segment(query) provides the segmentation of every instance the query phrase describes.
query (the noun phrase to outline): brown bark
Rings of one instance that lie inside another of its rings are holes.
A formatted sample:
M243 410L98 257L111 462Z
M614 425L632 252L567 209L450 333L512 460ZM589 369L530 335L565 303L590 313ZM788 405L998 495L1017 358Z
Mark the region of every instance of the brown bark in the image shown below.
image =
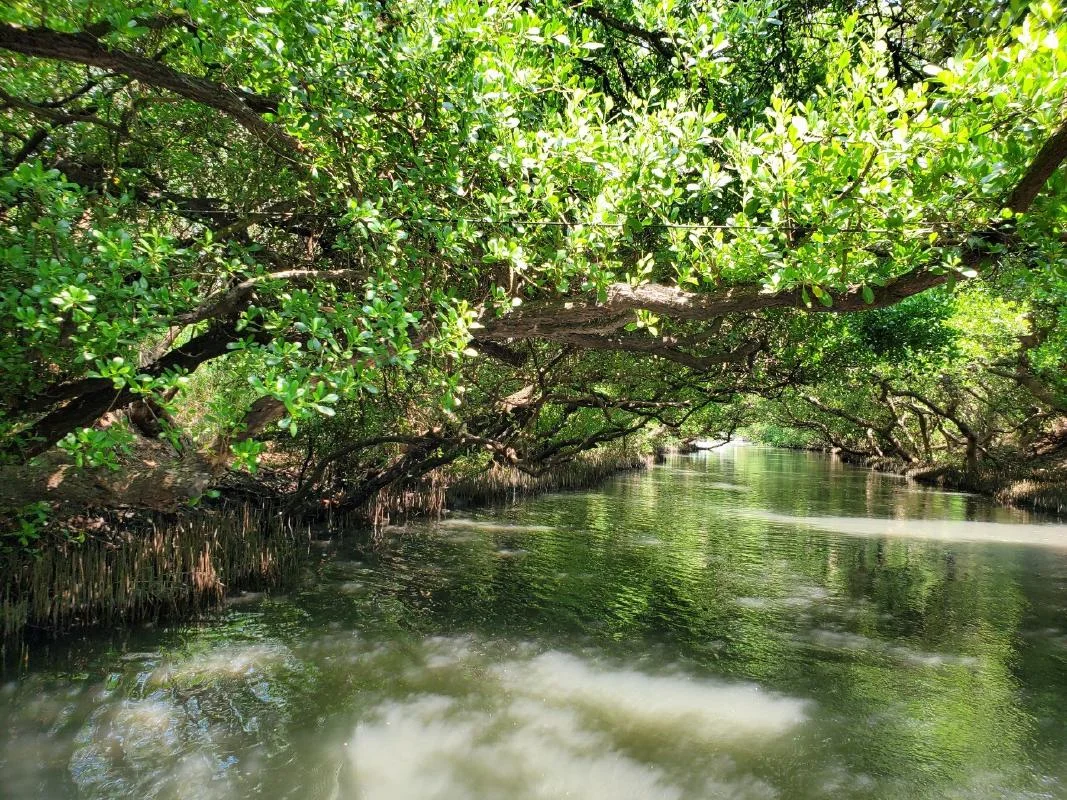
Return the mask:
M606 27L617 32L633 37L645 43L662 58L669 62L676 55L677 49L670 39L669 35L661 31L648 30L614 16L598 5L582 2L572 2L571 5L581 13L596 20Z
M275 280L296 283L312 281L336 280L359 277L362 273L358 270L348 269L322 270L307 269L293 269L279 271L249 278L229 289L223 290L207 297L197 309L176 318L176 322L183 326L210 319L228 318L243 310L255 289L267 281Z
M109 378L83 379L51 390L48 394L33 399L27 404L26 409L46 408L56 402L55 398L70 397L74 399L48 414L23 433L20 438L27 443L23 447L7 448L15 451L23 458L31 458L46 451L71 431L92 425L106 412L123 408L138 399L139 395L127 388L116 389ZM231 326L216 326L172 351L141 372L157 378L169 370L191 371L204 362L225 355L231 342L241 339L242 335Z
M1046 141L1033 160L1023 178L1018 182L1008 198L1006 206L1016 213L1022 213L1028 210L1044 186L1067 157L1067 120L1064 120L1055 134Z
M853 313L894 305L902 300L948 282L950 278L965 279L961 273L920 269L899 276L872 290L874 299L867 303L861 286L829 293L832 302L828 307L816 302L805 302L803 286L773 294L757 284L742 284L704 293L687 292L679 287L659 284L632 285L621 283L610 285L604 302L555 300L534 304L490 322L477 335L476 340L501 342L513 339L536 338L564 342L573 337L583 338L583 346L590 346L595 337L611 336L634 319L634 312L641 310L677 320L708 321L732 314L765 310L791 308L810 313ZM1066 120L1036 154L1006 200L1007 206L1018 214L1029 209L1043 186L1067 157L1067 124ZM999 245L1011 244L1012 236L1010 229L996 226L974 234L962 249L961 260L965 267L977 268L991 260ZM601 349L614 349L603 343Z
M172 459L146 460L134 466L115 471L105 468L79 469L69 462L65 453L57 450L28 465L11 465L0 467L0 509L13 510L43 500L58 508L108 507L113 508L137 508L164 512L178 510L210 488L214 477L209 467L193 453L178 461Z
M125 133L121 126L96 116L88 109L74 110L67 112L34 103L12 96L0 88L0 98L7 107L20 109L26 111L35 116L48 120L57 126L74 124L81 122L94 124L120 134Z
M610 285L604 302L552 301L536 304L488 323L477 334L477 340L504 341L510 339L534 338L565 342L571 337L607 336L633 321L635 311L642 310L673 319L687 321L708 321L727 315L754 311L792 308L811 313L850 313L893 305L908 297L945 283L950 275L921 270L890 281L874 291L874 300L870 304L863 298L862 287L830 293L834 303L828 307L817 302L805 304L801 287L773 294L754 284L727 287L708 293L688 292L678 287L659 284L644 284L637 286L621 283Z
M179 72L163 63L121 50L108 47L90 33L65 33L42 27L26 28L0 22L0 48L28 56L77 63L122 74L149 85L172 92L193 101L213 108L228 116L276 151L290 158L297 158L303 146L279 126L264 120L261 115L265 113L277 113L278 107L274 100L246 92L238 91L211 80Z
M703 371L720 366L743 363L761 349L761 342L756 341L747 342L730 351L716 351L704 353L695 353L682 349L680 345L685 344L671 337L646 337L631 335L603 336L562 333L552 339L557 342L572 345L583 350L614 351L657 356L697 371Z
M981 438L977 430L971 425L957 412L958 400L954 401L947 407L941 405L915 392L907 390L897 390L887 387L887 391L896 397L904 397L909 398L926 407L938 417L951 422L964 438L966 466L968 472L973 474L977 472L979 465L979 456L981 448Z

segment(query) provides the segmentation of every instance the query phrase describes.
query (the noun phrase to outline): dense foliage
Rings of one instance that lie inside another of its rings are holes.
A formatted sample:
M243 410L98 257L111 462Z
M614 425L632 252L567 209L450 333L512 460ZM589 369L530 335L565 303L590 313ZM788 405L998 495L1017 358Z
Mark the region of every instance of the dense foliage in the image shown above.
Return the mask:
M648 429L724 433L758 417L826 443L917 460L956 454L973 466L997 446L1049 447L1067 406L1067 191L1067 27L1053 2L737 2L352 2L348 0L176 0L166 3L67 0L45 4L9 0L0 11L0 327L0 437L7 462L21 464L59 445L84 466L114 466L140 435L162 438L185 457L253 469L265 450L299 452L305 491L348 474L345 502L357 505L380 489L460 459L543 471L581 451Z

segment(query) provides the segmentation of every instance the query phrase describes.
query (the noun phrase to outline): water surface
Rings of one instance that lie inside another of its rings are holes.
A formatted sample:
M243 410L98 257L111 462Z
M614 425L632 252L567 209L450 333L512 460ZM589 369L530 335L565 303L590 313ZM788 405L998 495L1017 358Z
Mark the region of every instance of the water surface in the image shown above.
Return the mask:
M900 478L853 469L820 455L747 447L716 451L617 478L597 491L551 495L496 509L454 514L439 524L392 529L378 545L355 533L317 549L299 585L274 596L246 597L203 625L113 631L31 648L20 663L7 662L0 685L0 794L5 798L280 798L398 800L587 798L591 800L744 800L828 798L1067 798L1067 525L991 505L977 497L922 489Z

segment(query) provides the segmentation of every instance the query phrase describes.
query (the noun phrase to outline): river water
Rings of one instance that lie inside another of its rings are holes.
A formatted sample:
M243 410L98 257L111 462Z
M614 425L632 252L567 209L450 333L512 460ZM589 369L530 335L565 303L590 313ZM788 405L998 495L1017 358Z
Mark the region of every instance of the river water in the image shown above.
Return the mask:
M853 469L821 455L737 446L621 476L596 491L554 494L496 509L452 514L442 523L391 529L379 545L356 533L318 549L299 584L273 596L247 597L205 624L112 631L35 647L0 678L0 796L7 798L270 798L390 800L748 800L838 798L1067 798L1067 525L992 506L978 497L922 489L900 478Z

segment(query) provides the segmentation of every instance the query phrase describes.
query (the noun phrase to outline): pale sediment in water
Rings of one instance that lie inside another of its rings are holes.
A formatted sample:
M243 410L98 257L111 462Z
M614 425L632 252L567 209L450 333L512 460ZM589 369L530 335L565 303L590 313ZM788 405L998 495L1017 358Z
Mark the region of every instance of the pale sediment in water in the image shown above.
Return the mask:
M508 797L520 800L578 797L588 800L674 800L697 796L760 800L777 796L774 788L739 766L745 748L779 739L807 720L808 702L766 692L754 685L703 680L684 675L653 675L599 663L553 650L535 656L498 663L481 672L483 692L490 685L497 701L487 708L483 698L473 708L463 697L431 693L382 704L355 731L349 746L353 782L365 800L477 797ZM428 644L432 654L425 665L440 669L469 670L477 655L474 641L438 639ZM676 773L650 761L647 753L676 747L712 748L714 756L702 759L703 769Z
M980 658L971 655L928 652L901 645L891 644L852 632L822 629L814 629L798 640L816 647L869 656L889 658L904 663L925 666L956 666L974 668L980 666Z
M901 519L834 516L796 516L755 509L745 509L737 514L747 518L794 527L815 529L855 536L908 538L934 540L948 542L987 542L1038 546L1067 550L1067 524L1047 523L1018 524L1007 522L999 522L932 519Z
M569 707L578 707L610 720L615 728L628 726L682 730L694 741L718 741L780 735L806 720L806 705L803 701L771 694L752 684L732 684L697 679L683 674L650 676L639 671L596 664L572 655L549 651L530 661L501 665L494 672L510 692L521 692Z
M486 531L508 533L535 533L554 532L556 528L545 525L537 525L519 524L488 520L482 520L466 517L450 517L435 523L439 528Z
M770 596L741 596L734 598L733 603L742 608L757 610L767 609L786 610L793 610L811 606L825 601L830 597L829 592L821 587L799 585L795 587L792 594L778 597Z

